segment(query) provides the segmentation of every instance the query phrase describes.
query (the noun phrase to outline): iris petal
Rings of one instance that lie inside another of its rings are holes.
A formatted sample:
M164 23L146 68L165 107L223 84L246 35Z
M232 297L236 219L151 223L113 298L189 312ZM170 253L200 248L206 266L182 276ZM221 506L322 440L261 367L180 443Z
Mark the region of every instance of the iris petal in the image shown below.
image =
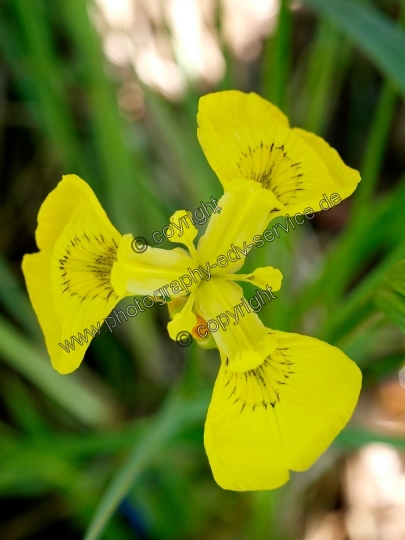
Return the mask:
M52 365L61 373L69 373L78 367L93 336L99 332L100 326L120 298L110 282L111 271L121 237L109 221L93 192L85 182L73 175L67 175L43 203L38 218L37 241L42 250L38 253L25 256L23 260L23 270L30 298L44 334Z
M88 184L76 175L71 174L69 175L64 175L62 180L53 191L50 192L42 204L38 214L38 226L35 233L37 246L41 250L53 250L55 244L62 233L66 225L80 206L80 205L89 201L99 220L104 223L109 223L109 228L116 239L120 237L118 231L113 227L91 188Z
M229 368L234 371L243 371L254 368L263 362L264 358L274 350L276 343L275 339L269 334L257 315L252 311L247 303L243 304L243 292L240 286L235 283L219 278L203 283L196 293L196 311L208 322L215 319L220 327L215 332L215 324L208 324L208 328L213 332L213 336L221 352L227 357ZM219 325L222 321L223 328Z
M196 255L196 249L194 245L194 240L196 237L198 232L192 221L192 216L190 212L183 210L178 210L170 219L171 225L174 232L172 236L168 238L171 242L175 242L184 244L188 249L192 255Z
M198 137L207 159L226 189L238 178L252 179L273 193L289 214L301 213L309 207L316 211L323 196L338 193L342 199L350 195L355 189L360 179L359 174L343 164L336 151L330 149L329 145L312 134L296 129L291 129L272 105L255 95L231 91L226 91L201 97L198 118Z
M195 293L193 291L187 300L186 304L180 312L175 314L172 321L168 322L168 328L169 336L175 341L180 333L185 332L191 333L196 324L197 320L195 313L192 310L194 302L194 297Z
M289 470L304 471L324 452L351 417L359 395L361 384L361 373L357 366L340 350L318 340L304 336L269 330L277 341L277 347L259 367L243 372L235 373L222 363L216 382L205 426L205 446L215 479L224 489L243 490L273 489L285 483L289 477Z
M236 281L244 281L252 284L262 289L270 288L275 291L280 290L283 276L279 269L269 266L256 269L255 271L249 274L234 274L227 276L227 278Z
M194 269L198 266L186 250L179 248L171 250L149 247L142 253L135 252L132 248L133 237L129 234L123 236L118 252L118 260L113 267L112 276L112 282L114 286L121 294L152 295L158 290L166 286L170 297L180 297L185 295L196 286L191 277L190 269ZM190 288L185 287L189 282ZM183 278L183 285L180 279Z
M325 164L336 186L335 191L326 189L326 195L330 198L331 194L335 192L339 194L342 201L353 193L361 179L358 171L346 165L341 158L337 151L333 148L322 138L312 133L299 128L293 128L293 131L298 135L318 154ZM316 211L320 210L319 203L319 198L312 200L308 205ZM300 210L299 206L297 209L291 208L290 210L292 214Z
M225 193L218 202L221 212L211 216L205 235L200 240L198 246L198 258L204 268L209 261L211 268L215 265L214 275L222 275L232 273L242 267L247 254L254 245L254 237L261 234L265 229L270 219L271 211L282 207L271 192L263 189L259 184L250 180L237 180L231 185L230 190ZM222 267L216 263L220 256L226 257L228 264Z

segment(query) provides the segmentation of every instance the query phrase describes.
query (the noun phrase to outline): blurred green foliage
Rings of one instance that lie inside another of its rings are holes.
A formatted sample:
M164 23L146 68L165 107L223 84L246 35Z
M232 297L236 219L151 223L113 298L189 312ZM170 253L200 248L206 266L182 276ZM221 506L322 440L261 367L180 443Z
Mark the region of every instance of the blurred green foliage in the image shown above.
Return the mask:
M26 295L20 268L22 254L35 251L34 234L37 210L46 195L65 173L76 173L89 182L119 230L150 238L153 231L161 229L175 209L195 207L222 192L219 184L205 160L195 134L198 98L205 90L191 84L183 101L174 105L144 86L145 114L139 121L124 119L115 96L122 79L106 62L99 37L88 15L91 1L5 0L0 4L0 252L0 457L0 539L73 538L123 540L138 538L165 540L242 538L252 540L301 538L305 517L302 502L306 489L325 474L318 464L274 493L232 493L221 490L213 480L203 448L203 423L219 361L216 354L191 347L186 352L169 341L165 327L169 315L159 307L122 326L113 336L104 334L93 341L81 370L68 377L59 376L50 368L41 334ZM404 123L405 61L404 1L304 0L305 8L291 10L287 0L282 0L277 29L264 45L262 56L251 62L243 91L257 91L289 113L291 123L319 133L335 146L348 164L361 170L363 181L353 197L335 209L250 256L250 267L269 264L281 269L285 277L277 302L263 310L264 323L277 329L307 333L339 346L363 368L366 388L396 374L405 357L405 340L380 311L381 307L403 329L403 305L389 309L375 300L381 281L393 265L405 257L404 215L405 199L405 143L399 125ZM343 454L379 439L404 450L404 440L372 433L358 425L343 430L329 456L335 467ZM226 49L227 73L219 88L238 88L237 62ZM387 279L403 295L402 262ZM384 291L390 302L397 302L398 291ZM384 339L388 328L396 339Z
M392 267L381 282L376 294L375 301L376 304L398 328L405 332L405 260L401 260Z

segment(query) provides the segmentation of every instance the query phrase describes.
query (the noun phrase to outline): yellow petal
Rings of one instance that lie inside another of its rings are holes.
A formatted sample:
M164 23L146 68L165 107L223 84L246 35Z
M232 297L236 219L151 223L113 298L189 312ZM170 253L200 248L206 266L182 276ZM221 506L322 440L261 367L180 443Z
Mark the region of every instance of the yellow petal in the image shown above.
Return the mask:
M249 180L238 180L231 185L230 190L225 193L217 203L221 210L220 214L212 214L205 233L199 241L197 252L198 259L204 268L209 261L214 275L220 275L232 273L242 267L247 254L254 245L254 237L261 234L265 229L270 219L269 214L274 208L281 209L282 205L278 204L275 197L270 191L262 189L259 183Z
M237 101L233 93L221 92L219 97L209 99L206 104L203 100L198 118L199 126L198 132L200 143L210 164L226 188L237 179L244 178L255 180L274 193L279 202L283 204L289 214L302 213L306 208L319 209L319 204L325 193L328 197L334 193L338 193L342 199L350 194L356 187L359 177L355 172L349 174L344 165L344 177L334 174L336 167L330 165L333 160L326 149L327 144L317 144L310 135L303 135L301 130L290 129L287 124L279 121L277 114L271 122L268 118L268 104L262 99L255 101L255 115L247 114L252 100L251 95L238 93Z
M291 372L280 388L280 407L276 406L275 410L280 427L289 468L295 471L303 471L310 467L329 446L351 417L358 400L361 387L362 374L356 364L337 348L311 337L281 332L274 332L279 341L279 347L272 359L273 366L278 366L279 375L288 364Z
M39 252L34 254L28 254L23 257L22 268L30 300L43 332L48 352L50 356L53 367L59 371L62 362L63 350L58 344L61 340L62 332L62 326L55 310L52 294L51 285L51 261L52 257L49 253L43 252ZM84 349L77 347L77 351L84 354Z
M173 235L167 238L172 242L185 244L192 255L196 255L196 249L193 242L196 237L198 232L192 221L192 216L191 212L183 210L178 210L170 219L171 227L173 231Z
M110 305L98 312L84 324L75 318L68 324L62 325L55 308L52 292L52 280L51 271L52 257L46 251L24 256L22 267L30 299L44 335L47 348L52 365L59 373L64 374L72 372L79 366L90 343L92 338L98 334L101 325L111 310ZM71 337L75 336L82 345ZM78 322L76 328L74 322ZM65 342L69 340L70 345Z
M335 184L335 191L330 191L326 193L329 199L333 192L339 194L341 201L353 193L361 179L359 172L345 164L336 150L329 145L324 139L312 133L299 128L293 128L293 131L297 134L318 154L325 164ZM308 204L315 210L319 210L319 202L325 192L318 193L318 198ZM290 212L294 213L293 207Z
M234 373L222 362L215 386L205 425L205 446L215 479L224 489L241 490L256 490L273 489L285 483L289 477L289 470L301 471L307 469L328 447L350 418L357 402L361 384L361 373L357 366L341 351L325 343L309 337L273 331L269 331L278 341L276 350L257 368L244 372Z
M110 276L117 249L121 236L111 224L94 194L87 184L75 175L67 175L48 196L41 207L38 218L37 240L42 252L24 257L23 269L30 297L44 333L47 346L53 366L61 373L69 373L78 367L93 336L98 333L103 320L115 305L119 299L111 284Z
M181 312L187 302L188 298L183 296L184 297L178 297L173 299L168 302L167 301L167 305L169 313L170 318L173 319L176 314Z
M262 289L266 289L269 288L274 291L280 290L283 277L281 271L273 267L269 266L256 269L255 271L249 274L234 274L227 276L227 279L231 279L237 281L243 281L251 283L256 286Z
M237 90L229 90L207 94L200 98L197 118L198 130L197 132L200 144L205 152L205 142L210 146L210 140L207 141L207 131L213 126L226 124L233 125L235 129L239 129L240 124L248 125L260 123L271 125L275 123L279 124L286 128L289 127L288 119L281 110L277 107L253 92L248 94L242 92Z
M262 363L264 358L274 350L276 343L275 339L268 332L260 320L243 297L243 291L239 285L221 278L214 278L209 281L202 283L196 294L196 310L207 322L209 330L213 332L213 336L220 350L228 359L229 369L236 371L244 371L255 367Z
M169 336L175 341L182 332L187 332L191 334L193 329L196 324L197 319L195 314L192 310L194 302L195 293L193 291L188 298L186 303L182 310L174 315L173 320L168 323L168 328Z
M216 380L205 424L204 444L215 481L224 489L238 491L274 489L288 482L289 474L277 420L271 405L266 408L259 402L262 398L259 392L257 379L253 374L255 370L237 373L229 371L223 364Z
M80 205L88 201L90 203L102 222L108 222L115 235L120 235L109 221L103 209L88 184L76 175L71 174L64 176L55 189L51 191L42 204L38 214L38 226L36 232L36 239L37 245L40 250L53 250L54 245L63 231L64 228L70 220Z
M174 298L186 295L198 285L199 281L192 272L198 265L185 250L178 248L171 250L149 247L142 253L135 252L132 248L133 235L128 234L123 236L118 252L118 260L113 269L112 276L112 282L114 287L120 294L153 295L160 290L167 297Z
M62 326L62 332L61 341L68 340L80 332L82 333L104 319L118 302L120 298L111 284L111 273L120 240L120 236L112 227L108 219L98 212L92 201L88 199L86 203L81 204L55 244L51 264L51 287L55 309ZM71 371L77 367L69 357L69 362L65 369Z

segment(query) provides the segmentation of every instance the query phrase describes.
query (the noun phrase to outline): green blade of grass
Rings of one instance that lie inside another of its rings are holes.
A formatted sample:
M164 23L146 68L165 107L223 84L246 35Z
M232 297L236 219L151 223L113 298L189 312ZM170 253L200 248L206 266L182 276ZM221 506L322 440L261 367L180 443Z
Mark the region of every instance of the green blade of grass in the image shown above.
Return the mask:
M257 491L252 493L252 514L250 520L247 525L246 537L250 540L266 540L270 538L273 540L279 539L277 523L277 513L280 495L280 490L271 490L269 491Z
M405 46L405 32L383 13L369 5L346 0L304 0L306 4L322 16L326 18L348 36L363 53L367 55L384 76L391 80L401 93L405 97L405 72L404 68Z
M282 0L280 6L277 28L274 36L269 42L267 46L265 58L265 64L263 76L263 95L268 99L287 113L288 109L287 86L290 68L290 58L291 48L290 44L291 38L291 14L288 0Z
M78 377L72 376L61 376L51 367L50 362L45 359L33 344L7 322L4 318L0 316L0 354L3 360L13 369L22 375L55 401L79 421L90 426L103 425L114 422L117 413L108 401L97 394L91 387L79 381Z
M378 285L388 270L397 262L405 257L405 241L404 241L385 256L376 268L375 268L365 276L358 286L346 296L342 300L338 305L334 307L333 311L329 316L319 333L319 338L334 343L340 339L348 332L360 323L375 310L373 301Z
M342 296L345 289L353 276L370 261L373 255L383 248L391 248L401 241L399 233L402 229L403 217L403 209L405 202L405 184L401 179L396 188L382 200L375 202L372 212L367 207L351 222L336 242L330 249L320 273L314 281L308 285L299 298L295 307L295 315L298 317L316 302L320 300L328 306L333 305L334 301Z
M9 31L8 25L0 23L1 28L0 46L9 64L11 70L15 73L21 93L25 97L35 119L40 127L44 127L54 154L68 170L80 174L86 174L87 168L84 161L80 159L80 151L77 142L75 129L69 111L60 68L55 55L55 47L50 34L50 27L41 9L41 4L36 0L29 2L22 0L13 0L10 4L14 12L17 23L17 30L20 34L15 35Z
M382 281L377 292L375 299L375 303L378 308L385 313L388 318L403 332L405 332L405 260L401 260L392 267Z
M141 223L148 223L150 219L147 209L150 195L144 188L140 176L145 180L149 176L148 169L141 153L129 149L124 137L125 131L125 124L119 113L118 105L111 81L107 77L105 69L105 60L102 50L101 40L89 18L87 1L79 0L71 0L62 4L66 22L69 28L75 44L76 54L85 67L85 88L91 113L91 121L98 152L103 169L106 203L119 227L123 231L128 232L132 231L134 227L139 228ZM136 126L131 126L134 131Z
M6 373L0 382L1 394L9 415L18 429L33 438L38 438L49 432L50 428L48 423L39 409L38 404L30 387L17 373Z
M42 434L40 437L32 438L27 438L22 446L20 439L15 438L13 444L9 444L12 439L13 432L8 433L10 439L5 441L3 435L0 440L0 449L3 454L24 454L27 458L31 454L42 454L44 457L49 453L62 459L66 459L72 461L78 461L98 455L109 455L127 451L131 447L139 443L143 436L148 424L148 420L140 419L121 426L117 429L105 430L98 432L89 432L78 434L59 434L54 432ZM24 456L20 459L24 460Z
M360 212L362 208L369 203L373 194L383 162L383 160L388 142L389 129L390 129L396 102L396 93L389 81L384 81L379 98L375 114L373 118L365 152L360 170L362 180L359 185L354 200L354 212Z
M327 21L321 20L318 25L316 37L311 47L311 52L308 64L308 68L303 87L299 87L295 101L298 116L301 111L302 119L299 123L305 129L320 135L324 134L335 109L352 54L352 48L339 30L334 27Z
M393 118L396 101L396 90L389 80L384 80L382 86L375 114L374 114L363 159L362 165L360 169L362 180L357 190L354 199L354 212L361 212L361 207L369 203L373 194L383 162L383 160L388 142L389 132ZM405 23L405 2L401 2L401 9L398 22L400 27Z
M334 444L335 445L345 450L356 450L362 446L376 442L384 443L395 447L400 450L405 450L405 438L400 438L388 436L381 434L369 432L358 428L350 427L343 430L336 438Z
M162 409L150 423L141 441L135 445L128 458L112 479L92 519L85 536L83 540L96 540L101 537L104 528L122 500L126 495L137 478L156 457L166 444L187 426L197 422L202 422L208 406L208 397L205 393L191 399L187 399L177 392L170 397Z
M10 269L6 261L0 253L0 302L9 313L32 337L39 337L41 334L39 326L29 302L27 295L22 289Z
M196 132L197 128L196 118L199 101L195 100L189 105L189 114L183 119L180 114L174 114L173 107L151 91L145 88L146 102L151 120L151 133L156 149L167 156L166 162L176 190L181 194L180 205L199 205L201 201L209 201L212 196L219 195L222 190L219 182L211 170L199 145Z

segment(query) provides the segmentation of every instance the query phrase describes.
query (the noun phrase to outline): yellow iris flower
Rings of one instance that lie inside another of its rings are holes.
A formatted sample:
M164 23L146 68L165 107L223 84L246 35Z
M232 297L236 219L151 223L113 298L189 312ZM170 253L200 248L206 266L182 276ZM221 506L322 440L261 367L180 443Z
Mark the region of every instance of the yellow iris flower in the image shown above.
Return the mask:
M226 266L216 264L220 256L226 257L232 245L240 247L247 253L254 237L263 232L268 222L269 208L273 200L271 192L262 189L259 184L250 180L241 180L234 183L218 202L221 212L211 216L206 231L195 248L193 241L197 235L197 230L187 216L187 211L177 211L171 219L175 233L169 240L178 243L183 243L188 249L177 248L170 250L148 247L145 253L137 253L132 249L133 235L124 235L119 246L116 262L112 271L112 285L120 296L131 295L154 295L168 284L171 289L167 289L171 295L182 277L192 274L196 276L190 287L174 293L176 297L189 295L181 311L175 314L168 326L169 336L175 340L179 333L186 331L195 334L194 330L197 325L197 314L206 321L214 319L221 313L229 313L234 316L232 323L213 334L217 346L226 357L233 370L244 370L257 367L276 347L276 340L269 334L255 312L235 308L243 301L243 290L234 281L247 281L261 288L271 287L275 291L280 289L282 277L281 272L272 267L260 268L250 274L234 274L244 264L245 254L238 253L239 259L231 255ZM203 268L209 275L202 273Z
M356 364L338 349L313 338L266 329L255 313L246 314L237 322L212 334L221 353L221 366L214 390L205 425L205 447L215 479L222 488L236 490L256 490L277 488L289 479L289 470L305 471L330 444L352 415L361 388L361 373ZM207 230L195 249L193 241L198 231L190 224L187 238L170 238L186 245L190 252L178 248L168 251L149 247L145 253L136 253L131 249L132 235L124 235L118 250L118 261L113 266L112 283L119 294L152 294L171 282L177 284L182 276L199 267L206 268L207 262L212 265L219 255L226 255L230 245L243 245L262 232L266 226L271 195L255 181L234 181L218 203L222 213L211 217ZM266 283L277 291L281 284L281 273L270 266L247 275L233 273L243 265L243 259L223 268L216 266L209 281L202 280L192 285L186 302L168 325L169 334L174 339L184 329L192 333L198 321L213 319L221 313L232 312L244 294L234 280L248 281L264 289ZM178 212L171 220L178 225L185 212ZM187 294L185 290L177 295Z
M221 212L212 216L197 247L193 244L198 232L183 210L170 218L174 233L170 240L187 246L170 250L148 247L144 253L134 252L131 235L120 236L109 221L90 188L75 175L66 176L40 208L36 241L41 252L24 257L23 268L31 300L41 324L53 365L60 373L68 373L80 364L86 347L65 353L57 344L104 319L117 302L126 295L153 295L170 287L170 298L184 299L167 327L173 340L183 331L195 332L196 325L225 313L236 314L235 308L243 299L242 289L234 281L246 281L264 289L267 285L276 291L281 287L282 274L272 267L260 268L249 274L238 274L256 235L260 235L274 216L302 212L309 207L317 212L321 198L337 192L342 200L353 192L360 178L357 172L346 166L335 151L324 140L302 130L290 129L287 118L275 107L256 95L232 91L208 95L201 99L198 117L198 137L208 160L224 186L225 194L218 202ZM266 329L255 312L244 312L237 321L212 334L221 354L221 363L205 425L205 447L215 479L224 489L241 490L273 489L285 483L291 471L304 471L318 458L348 421L356 405L361 385L361 372L346 355L336 348L312 338ZM179 287L182 276L200 275L186 287ZM233 245L242 248L238 257L228 254Z

